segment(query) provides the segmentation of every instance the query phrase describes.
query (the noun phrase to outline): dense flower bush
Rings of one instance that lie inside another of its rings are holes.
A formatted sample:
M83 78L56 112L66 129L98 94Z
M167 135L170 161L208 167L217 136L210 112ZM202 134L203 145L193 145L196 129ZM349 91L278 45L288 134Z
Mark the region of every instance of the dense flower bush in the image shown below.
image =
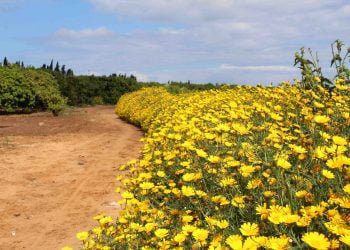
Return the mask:
M83 241L85 249L289 249L347 249L350 245L350 154L349 150L350 124L350 87L340 84L331 92L319 86L308 90L286 83L279 87L241 87L190 93L174 96L159 88L150 88L122 96L116 108L117 114L133 123L140 125L147 131L141 158L119 168L130 172L130 176L123 180L125 187L121 194L122 198L119 202L124 208L116 220L106 215L96 216L100 225L89 232L80 232L77 237Z
M138 91L126 94L121 97L116 108L116 112L121 118L126 120L136 125L140 126L146 131L152 123L157 114L167 109L167 107L173 105L171 104L176 104L177 98L173 95L168 92L165 88L161 87L154 87L152 88L145 88Z

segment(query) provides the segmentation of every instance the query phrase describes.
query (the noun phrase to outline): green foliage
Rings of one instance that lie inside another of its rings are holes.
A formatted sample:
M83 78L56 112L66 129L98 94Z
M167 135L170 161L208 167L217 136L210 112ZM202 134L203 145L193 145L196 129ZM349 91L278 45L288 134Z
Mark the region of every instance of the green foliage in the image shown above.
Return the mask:
M80 76L64 75L59 72L53 72L53 74L58 81L61 92L64 96L68 98L68 104L74 106L90 105L101 104L115 104L118 100L123 94L137 90L144 86L144 84L138 83L135 78L123 76L117 76L113 75L109 76Z
M25 67L19 61L12 65L5 57L7 67L11 68L10 72L17 71L17 77L23 77L7 84L7 90L4 92L21 96L18 98L11 98L11 101L16 100L16 103L12 103L8 100L2 102L2 112L15 112L24 111L29 112L33 110L44 109L52 110L55 114L61 110L67 100L67 104L74 106L94 105L105 104L115 104L119 99L124 94L138 90L144 87L159 86L165 87L169 93L178 94L196 91L210 90L219 87L210 83L206 84L193 84L189 82L168 82L168 84L163 84L156 82L138 82L135 76L131 75L114 74L107 76L87 76L85 75L75 76L72 69L66 69L65 65L60 66L59 62L54 63L53 59L49 64L43 64L39 70L29 66ZM61 95L65 97L66 99L62 99ZM19 71L21 67L24 71ZM31 84L33 80L36 84Z
M324 77L322 70L320 66L319 60L317 52L313 53L309 47L306 54L304 46L300 50L300 52L295 52L295 62L294 66L298 66L301 71L302 78L301 81L301 86L306 89L315 89L318 84L331 90L334 88L336 83L344 82L348 84L350 83L350 71L346 64L348 62L350 62L350 47L343 53L344 42L337 40L331 45L332 49L332 58L330 66L335 68L336 74L332 80L328 78Z
M206 84L195 84L178 82L170 82L166 87L168 91L169 92L173 94L178 94L190 92L195 91L200 91L209 90L215 88L216 86L210 83Z
M113 74L109 76L81 76L65 75L60 72L54 71L50 71L58 81L61 93L68 98L68 104L74 106L102 104L115 104L119 99L124 94L138 90L144 87L158 86L162 86L166 87L167 91L174 94L187 93L187 92L205 90L216 88L216 86L212 84L194 84L178 82L171 82L165 85L155 82L149 82L145 83L137 81L136 77L132 76L120 75Z
M35 97L34 90L30 82L26 80L23 74L16 69L11 69L8 67L0 67L0 90L1 88L0 97L0 110L3 112L13 112L21 110L24 111L29 111L35 107Z
M335 66L338 78L341 78L350 83L350 70L346 65L347 61L349 61L350 63L350 47L343 53L344 42L337 40L332 44L332 52L333 58L331 62L331 66Z
M23 69L16 65L11 65L13 66L0 67L0 111L5 113L22 112L31 112L39 110L50 110L56 115L66 106L66 99L62 97L56 81L52 75L44 71L31 68Z

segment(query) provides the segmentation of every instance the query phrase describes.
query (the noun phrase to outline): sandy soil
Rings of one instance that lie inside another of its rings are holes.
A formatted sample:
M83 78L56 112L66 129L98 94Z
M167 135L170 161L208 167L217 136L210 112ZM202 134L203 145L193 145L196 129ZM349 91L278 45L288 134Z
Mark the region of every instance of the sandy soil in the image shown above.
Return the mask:
M138 157L141 145L139 141L142 135L141 131L117 118L114 114L113 107L101 106L69 110L61 116L55 118L49 113L41 113L29 115L0 116L0 249L29 249L42 250L58 249L67 245L79 249L79 243L74 236L77 232L90 229L96 225L92 218L98 214L104 213L117 216L119 207L115 201L119 198L114 191L118 184L115 179L119 173L117 166Z

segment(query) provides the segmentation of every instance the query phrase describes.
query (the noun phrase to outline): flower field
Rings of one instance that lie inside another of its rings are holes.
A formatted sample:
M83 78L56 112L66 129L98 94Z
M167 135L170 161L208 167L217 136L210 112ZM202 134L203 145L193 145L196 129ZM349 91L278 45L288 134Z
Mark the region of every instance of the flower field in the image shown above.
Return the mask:
M96 216L100 225L89 232L82 232L77 235L84 243L85 249L289 249L349 249L350 242L350 86L338 84L332 92L320 87L308 90L286 83L278 87L253 87L245 86L174 95L170 94L163 88L147 88L122 96L116 107L116 113L121 117L142 127L146 132L141 158L119 168L130 173L128 179L118 178L125 184L125 190L121 191L122 198L119 202L124 209L116 220L108 216Z

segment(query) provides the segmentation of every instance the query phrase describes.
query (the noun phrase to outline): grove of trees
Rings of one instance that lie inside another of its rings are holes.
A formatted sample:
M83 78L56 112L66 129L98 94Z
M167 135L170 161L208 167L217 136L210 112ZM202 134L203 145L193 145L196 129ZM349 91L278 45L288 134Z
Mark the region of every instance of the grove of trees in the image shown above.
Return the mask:
M78 106L102 104L115 104L123 94L134 91L147 86L165 86L169 92L176 94L190 91L211 89L217 87L212 84L193 84L189 82L169 82L165 85L157 82L138 82L136 77L132 75L128 76L125 74L112 74L108 76L80 75L75 75L72 69L68 68L53 60L48 64L44 64L39 68L24 65L23 61L19 61L12 63L5 57L0 65L0 113L27 112L34 112L40 110L50 110L55 114L61 111L67 105L74 106Z

